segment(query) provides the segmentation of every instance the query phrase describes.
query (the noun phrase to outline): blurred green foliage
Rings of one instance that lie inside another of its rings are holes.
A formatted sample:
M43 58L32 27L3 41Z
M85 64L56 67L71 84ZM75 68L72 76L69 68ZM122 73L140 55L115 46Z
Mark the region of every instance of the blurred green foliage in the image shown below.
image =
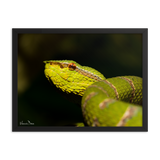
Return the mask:
M44 67L43 60L73 60L84 66L89 66L94 68L101 72L107 78L115 77L116 76L133 75L142 77L142 34L19 34L18 39L18 123L22 122L27 122L28 120L36 126L55 126L70 125L70 124L83 121L81 110L81 108L70 102L57 93L51 86L47 80L44 75Z

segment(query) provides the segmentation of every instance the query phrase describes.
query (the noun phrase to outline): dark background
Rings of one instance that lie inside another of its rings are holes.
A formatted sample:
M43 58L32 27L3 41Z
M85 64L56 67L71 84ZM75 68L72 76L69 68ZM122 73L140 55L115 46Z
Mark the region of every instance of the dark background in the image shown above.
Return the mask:
M83 120L81 112L81 108L65 99L60 95L53 89L48 81L45 77L44 72L44 67L43 60L73 60L82 65L88 66L96 69L99 71L107 78L115 77L116 76L133 75L142 77L142 34L19 34L18 37L18 125L20 125L20 122L27 122L28 120L36 126L53 126L72 125L73 123L80 122Z

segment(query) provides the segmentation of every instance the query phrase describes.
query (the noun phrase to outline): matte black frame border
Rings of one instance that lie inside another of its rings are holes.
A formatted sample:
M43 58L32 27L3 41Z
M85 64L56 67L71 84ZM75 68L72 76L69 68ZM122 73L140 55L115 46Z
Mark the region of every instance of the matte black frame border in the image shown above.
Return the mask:
M133 131L148 131L148 28L122 28L124 29L118 28L111 29L103 28L68 28L50 29L52 28L40 29L33 28L28 29L12 28L12 131L39 131L37 132L42 131L42 132L49 131L66 131L64 132L71 131L79 131L77 132L84 131L90 132L94 131L101 132L116 131L120 132L129 131L135 132ZM28 34L26 33L39 34L142 34L142 45L143 43L142 52L142 62L143 68L142 66L143 73L142 78L143 76L143 127L43 127L45 126L40 127L32 126L33 127L27 126L18 126L18 102L17 81L17 72L18 44L18 34Z

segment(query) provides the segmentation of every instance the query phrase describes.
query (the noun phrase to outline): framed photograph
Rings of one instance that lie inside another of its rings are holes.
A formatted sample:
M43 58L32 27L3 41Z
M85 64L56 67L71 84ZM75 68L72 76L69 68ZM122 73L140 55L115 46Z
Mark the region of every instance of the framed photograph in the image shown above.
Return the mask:
M14 28L12 31L12 68L12 104L12 131L148 131L148 28L118 29L77 29L73 28L67 29L24 29Z

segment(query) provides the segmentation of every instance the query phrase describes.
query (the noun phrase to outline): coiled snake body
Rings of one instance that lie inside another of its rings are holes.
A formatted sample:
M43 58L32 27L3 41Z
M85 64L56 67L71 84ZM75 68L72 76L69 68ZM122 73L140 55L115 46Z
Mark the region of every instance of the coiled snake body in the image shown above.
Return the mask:
M50 60L48 61L44 61L45 65L45 69L44 72L47 79L53 83L56 87L60 89L67 94L71 93L75 95L82 96L81 106L84 119L86 125L91 126L106 126L104 127L111 126L142 126L142 78L135 76L124 76L106 79L101 73L94 69L86 66L82 66L74 61L70 60Z

